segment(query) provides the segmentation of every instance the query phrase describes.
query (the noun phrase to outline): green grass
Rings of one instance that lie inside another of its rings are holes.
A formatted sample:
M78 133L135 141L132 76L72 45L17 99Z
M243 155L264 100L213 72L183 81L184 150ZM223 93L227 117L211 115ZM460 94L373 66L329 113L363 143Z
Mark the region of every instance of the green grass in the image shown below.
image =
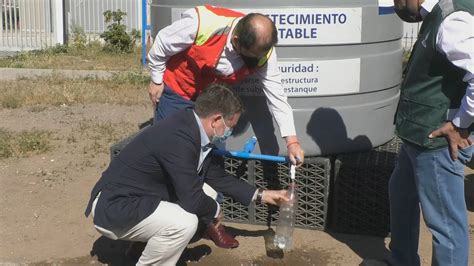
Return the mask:
M0 83L0 109L14 109L24 107L28 107L33 110L41 110L41 106L54 106L97 103L105 103L123 105L139 105L148 103L147 88L150 79L147 74L140 72L125 72L117 74L109 80L93 78L71 79L67 79L57 75L53 75L49 77L36 79L24 79L12 81L4 81Z
M83 139L88 139L93 141L87 143L83 147L83 154L89 154L94 156L100 153L110 153L110 146L128 136L136 130L136 126L132 123L123 122L116 124L109 122L99 122L85 118L76 125L70 136L66 137L69 144L78 143L78 140Z
M40 50L25 52L13 57L5 58L0 58L0 67L21 68L59 69L97 70L133 70L137 71L142 69L141 62L141 48L137 47L132 53L122 53L112 52L104 50L102 45L98 42L91 42L83 48L62 46L60 45Z
M4 129L2 128L0 128L0 158L8 158L12 156L13 155L13 151L11 145L11 140L10 133Z
M41 130L37 130L35 129L26 131L16 132L9 131L3 128L0 128L0 158L20 157L24 157L33 154L40 154L45 152L51 149L50 138L52 132Z
M404 69L407 64L411 55L411 51L404 51L402 59L402 64Z
M32 79L24 78L12 81L3 80L0 84L0 110L23 108L31 112L41 112L52 106L68 106L82 104L107 104L136 106L137 105L149 105L148 94L149 74L141 68L139 48L133 54L105 52L100 44L92 43L82 49L73 47L58 46L38 51L23 53L15 57L0 60L0 67L42 68L57 69L115 70L125 70L114 75L110 79L88 78L67 79L63 77L55 70L51 76ZM79 122L72 134L65 137L68 144L78 145L84 152L93 157L100 153L108 153L111 145L136 130L135 125L127 123L113 124L109 122L99 122L90 120ZM0 126L0 159L7 158L19 158L42 153L53 149L51 137L51 132L34 129L20 132L10 131ZM91 141L83 142L84 138Z

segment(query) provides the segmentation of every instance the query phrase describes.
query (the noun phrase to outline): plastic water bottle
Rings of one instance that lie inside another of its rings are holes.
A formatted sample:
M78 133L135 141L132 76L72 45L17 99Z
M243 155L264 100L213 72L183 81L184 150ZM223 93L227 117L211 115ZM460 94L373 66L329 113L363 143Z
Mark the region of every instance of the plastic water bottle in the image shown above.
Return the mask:
M295 214L296 214L297 206L298 201L294 183L294 181L290 186L288 193L289 193L289 201L281 204L280 207L279 218L277 223L276 232L274 238L274 245L279 248L287 250L291 248L292 242L292 238L296 219Z

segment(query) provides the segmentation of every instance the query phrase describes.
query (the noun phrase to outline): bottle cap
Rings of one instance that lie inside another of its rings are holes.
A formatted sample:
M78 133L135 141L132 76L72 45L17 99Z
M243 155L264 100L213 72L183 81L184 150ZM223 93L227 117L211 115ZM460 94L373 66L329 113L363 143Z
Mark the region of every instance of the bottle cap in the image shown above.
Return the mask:
M295 180L296 166L292 164L290 167L290 174L291 180Z

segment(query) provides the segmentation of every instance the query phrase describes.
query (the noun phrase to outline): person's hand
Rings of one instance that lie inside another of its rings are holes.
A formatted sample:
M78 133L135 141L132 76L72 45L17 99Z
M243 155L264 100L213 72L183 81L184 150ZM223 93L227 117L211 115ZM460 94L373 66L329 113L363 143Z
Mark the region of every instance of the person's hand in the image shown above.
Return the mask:
M449 150L452 160L456 160L458 156L458 148L463 149L468 147L472 144L472 140L469 137L469 131L466 129L457 128L452 122L447 122L440 128L432 132L429 136L429 138L445 137L448 142L449 146L448 145Z
M290 162L298 167L302 165L304 161L304 151L301 147L300 144L297 139L296 136L289 136L287 137L286 138L286 143L288 151L288 156L290 160Z
M150 100L151 100L154 107L156 107L157 103L158 103L164 89L164 85L162 84L157 84L151 81L149 87L149 94Z
M283 202L285 201L289 201L287 190L264 190L262 194L262 203L275 205L279 205Z

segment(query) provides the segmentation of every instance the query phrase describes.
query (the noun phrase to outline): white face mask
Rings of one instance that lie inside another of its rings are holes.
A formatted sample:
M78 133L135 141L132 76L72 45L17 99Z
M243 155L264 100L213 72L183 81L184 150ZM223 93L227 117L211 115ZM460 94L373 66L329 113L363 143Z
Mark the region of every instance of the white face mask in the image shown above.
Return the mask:
M219 136L217 135L216 128L214 128L214 134L215 134L212 139L212 142L225 142L232 134L232 128L227 127L227 126L223 117L222 117L225 128L223 135Z

